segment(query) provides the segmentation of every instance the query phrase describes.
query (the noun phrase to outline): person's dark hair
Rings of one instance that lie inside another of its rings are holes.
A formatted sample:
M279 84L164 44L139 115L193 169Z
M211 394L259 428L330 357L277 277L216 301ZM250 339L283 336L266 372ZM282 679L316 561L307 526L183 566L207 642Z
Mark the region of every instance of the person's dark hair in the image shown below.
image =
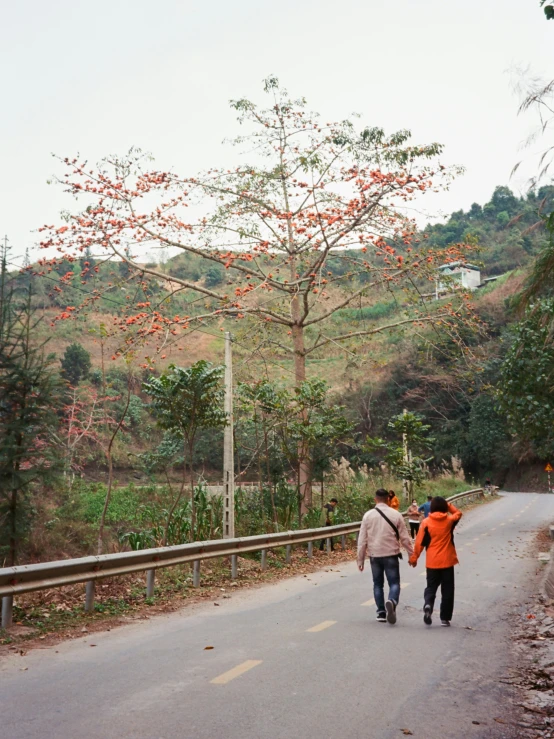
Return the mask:
M334 503L338 504L338 500L334 497L330 499L331 504L332 503Z
M376 498L387 499L389 498L389 493L386 489L381 488L377 490L376 489L375 496Z
M448 513L448 503L442 496L436 496L432 498L430 510L431 513L437 512Z
M395 491L393 490L389 490L389 495L390 497L395 496Z
M432 501L433 500L433 496L429 495L428 494L427 499L428 501Z
M412 504L414 504L414 502L417 506L417 501L416 499L412 499Z

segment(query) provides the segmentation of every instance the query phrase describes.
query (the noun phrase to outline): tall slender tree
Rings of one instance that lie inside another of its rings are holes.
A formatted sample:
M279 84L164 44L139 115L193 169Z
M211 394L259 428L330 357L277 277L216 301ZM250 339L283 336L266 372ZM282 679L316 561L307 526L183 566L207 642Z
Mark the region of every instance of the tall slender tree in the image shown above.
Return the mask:
M68 171L62 179L67 190L86 205L80 213L69 214L63 226L46 226L42 247L75 255L90 248L126 262L143 285L149 279L165 286L166 298L188 288L204 297L207 308L190 315L174 315L163 308L172 301L139 301L119 323L128 343L132 342L131 330L137 338L174 335L193 326L227 317L255 319L267 344L291 355L297 388L306 380L306 358L347 343L354 352L374 334L425 321L444 327L470 315L463 297L452 304L422 302L421 292L427 281L435 282L435 264L462 257L467 249L461 244L440 252L426 248L406 210L416 197L448 184L457 171L439 164L440 144L411 145L407 129L388 135L379 127L356 128L352 121L326 122L307 110L305 99L293 100L273 76L265 81L265 91L271 102L264 110L245 98L230 102L247 132L235 142L244 149L243 163L231 170L214 168L194 178L145 168L147 159L135 149L125 157L106 159L97 169L78 159L63 159ZM225 266L232 284L221 289L167 274L155 267L139 264L133 254L152 245L183 250L213 265ZM395 294L407 313L391 322L345 330L331 320L336 311L366 301L371 302L384 294ZM312 504L307 449L299 448L300 476L305 509Z

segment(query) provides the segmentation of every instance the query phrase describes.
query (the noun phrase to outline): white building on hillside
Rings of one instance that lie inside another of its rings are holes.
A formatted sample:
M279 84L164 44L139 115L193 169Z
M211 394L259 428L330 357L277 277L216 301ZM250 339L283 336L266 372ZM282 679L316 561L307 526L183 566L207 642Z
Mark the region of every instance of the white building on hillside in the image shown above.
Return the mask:
M473 290L477 289L481 284L481 277L480 270L477 266L461 261L457 261L442 265L438 269L439 274L436 287L437 296L441 293L448 292L456 287L455 283L466 289ZM447 282L442 281L448 278Z

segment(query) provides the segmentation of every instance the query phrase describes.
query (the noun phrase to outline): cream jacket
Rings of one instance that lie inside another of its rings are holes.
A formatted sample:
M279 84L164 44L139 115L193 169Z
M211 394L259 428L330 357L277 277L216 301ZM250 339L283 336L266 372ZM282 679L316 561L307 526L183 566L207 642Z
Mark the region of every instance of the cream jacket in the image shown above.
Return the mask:
M366 557L381 557L398 555L400 551L400 543L409 555L413 555L413 545L401 513L392 509L386 503L378 503L377 506L398 529L401 543L397 541L394 530L382 517L377 511L372 509L365 514L362 520L358 541L357 559L358 565L362 566Z

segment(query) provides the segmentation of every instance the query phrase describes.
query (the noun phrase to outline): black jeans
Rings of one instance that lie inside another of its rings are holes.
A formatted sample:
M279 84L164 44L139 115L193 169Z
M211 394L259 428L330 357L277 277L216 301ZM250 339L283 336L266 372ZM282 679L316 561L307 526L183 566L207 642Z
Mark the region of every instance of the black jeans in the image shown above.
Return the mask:
M412 539L414 539L417 535L419 530L420 524L421 523L417 522L409 521L410 527L410 531Z
M427 586L424 592L424 604L430 606L432 612L434 605L437 591L440 584L441 590L440 619L450 621L453 613L455 585L454 584L454 566L447 568L427 568L426 572L427 576Z
M326 539L322 539L320 543L320 547L319 548L321 552L324 548L326 543ZM330 541L331 551L334 551L334 546L333 539L331 536ZM333 525L329 522L325 522L325 526L329 526Z

